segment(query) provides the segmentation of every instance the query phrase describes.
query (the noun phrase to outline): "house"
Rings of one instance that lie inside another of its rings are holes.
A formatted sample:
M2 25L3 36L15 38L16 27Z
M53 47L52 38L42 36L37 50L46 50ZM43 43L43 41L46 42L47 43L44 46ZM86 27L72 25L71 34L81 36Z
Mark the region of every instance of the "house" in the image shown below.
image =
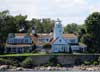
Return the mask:
M26 33L10 33L8 36L7 41L6 39L5 53L18 53L31 52L32 50L32 40L30 36Z
M55 22L53 33L47 33L49 34L45 33L36 33L36 31L34 27L32 27L32 32L30 34L26 33L10 33L8 36L6 43L5 49L5 53L18 53L31 52L32 50L33 43L35 45L36 49L37 50L42 51L40 50L44 50L43 45L48 43L49 44L51 45L49 49L50 51L48 52L77 52L82 51L80 52L85 52L87 48L87 46L83 44L78 42L78 36L74 34L66 34L63 32L63 28L60 20L59 19L56 21Z
M37 47L37 49L43 48L42 47L44 43L48 43L51 44L51 52L70 52L71 49L72 52L76 52L80 51L85 52L87 47L87 46L81 43L81 45L78 41L78 36L74 34L64 34L62 25L60 20L58 19L59 20L55 21L55 25L54 28L53 33L46 34L42 33L41 34L39 33L34 33L36 32L34 27L32 30L32 34L33 38L32 36L33 43L34 41ZM34 34L37 34L38 36L36 39L34 36Z

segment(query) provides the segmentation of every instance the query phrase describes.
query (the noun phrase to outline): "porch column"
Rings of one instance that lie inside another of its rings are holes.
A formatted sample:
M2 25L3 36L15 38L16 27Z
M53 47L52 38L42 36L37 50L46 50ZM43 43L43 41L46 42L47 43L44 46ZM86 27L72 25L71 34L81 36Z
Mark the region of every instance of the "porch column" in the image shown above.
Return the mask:
M18 48L16 46L16 53L18 53Z
M21 48L22 52L23 54L24 52L24 47Z

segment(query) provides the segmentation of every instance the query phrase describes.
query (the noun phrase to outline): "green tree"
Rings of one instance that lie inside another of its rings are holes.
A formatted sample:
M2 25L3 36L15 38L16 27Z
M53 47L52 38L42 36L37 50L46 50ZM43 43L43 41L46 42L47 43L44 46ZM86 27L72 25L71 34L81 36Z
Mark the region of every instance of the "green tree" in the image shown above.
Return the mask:
M14 17L15 21L16 27L17 32L21 32L22 31L20 31L23 27L24 29L22 32L27 32L28 28L29 25L27 25L28 23L26 20L27 16L18 15Z
M34 19L34 17L31 21L31 26L34 26L36 30L37 33L43 33L44 31L43 26L41 22L41 19Z
M4 11L0 12L0 39L3 41L5 41L8 35L8 33L13 31L14 33L16 31L16 27L14 21L14 17L10 15L9 16L9 11L5 10L7 11Z
M90 47L92 47L93 49L95 49L95 52L100 52L100 30L99 30L100 29L100 12L95 12L88 16L87 19L85 20L85 25L86 25L87 34L89 35L88 38L89 40L91 40L91 43L87 44L87 45L90 45ZM89 47L89 46L88 47Z
M34 19L34 17L31 21L31 26L34 26L36 30L37 33L49 33L53 30L54 24L54 20L52 20L49 18L38 19Z
M83 42L84 35L86 34L86 29L85 24L81 24L83 25L79 25L78 29L79 27L78 32L78 36L79 42Z
M43 29L44 29L44 33L49 33L53 31L54 25L54 21L49 18L45 18L47 19L42 19Z
M64 32L71 33L72 33L78 32L78 25L75 23L70 23L72 24L68 24L68 25L64 27Z

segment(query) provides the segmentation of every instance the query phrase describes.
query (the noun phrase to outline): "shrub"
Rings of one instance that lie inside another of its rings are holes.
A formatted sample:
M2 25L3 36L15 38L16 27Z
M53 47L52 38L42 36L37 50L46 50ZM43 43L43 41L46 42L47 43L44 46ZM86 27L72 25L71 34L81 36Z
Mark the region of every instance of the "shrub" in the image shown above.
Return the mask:
M100 64L100 55L98 58L99 66Z
M84 63L82 64L86 65L90 65L92 63L89 61L84 61Z
M98 62L97 61L93 61L93 65L98 65Z
M49 59L48 64L50 66L57 66L58 62L57 58L55 57L53 57Z
M8 59L2 58L0 58L0 64L2 65L6 64L4 65L11 65L18 66L18 65L17 61L13 61L13 60L6 58Z
M27 57L23 62L22 60L21 66L27 68L31 68L32 66L32 59L29 57Z
M32 53L39 53L37 52L39 51L36 50L32 51Z

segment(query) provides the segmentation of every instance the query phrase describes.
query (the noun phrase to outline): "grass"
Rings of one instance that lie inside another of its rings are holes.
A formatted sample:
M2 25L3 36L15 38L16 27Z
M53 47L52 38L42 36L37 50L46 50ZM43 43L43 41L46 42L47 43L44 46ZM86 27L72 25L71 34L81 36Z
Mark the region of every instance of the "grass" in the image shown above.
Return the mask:
M63 54L59 53L53 53L49 54L43 53L23 53L21 54L6 54L0 55L0 57L4 57L13 56L36 56L49 55L73 55L71 54L67 54L61 53Z
M45 55L43 56L48 55L57 55L55 56L60 55L100 55L100 54L95 54L83 53L76 53L72 54L60 53L52 53L48 54L44 53L23 53L21 54L4 54L0 55L0 57L9 57L16 56L14 57L21 56L41 56Z

